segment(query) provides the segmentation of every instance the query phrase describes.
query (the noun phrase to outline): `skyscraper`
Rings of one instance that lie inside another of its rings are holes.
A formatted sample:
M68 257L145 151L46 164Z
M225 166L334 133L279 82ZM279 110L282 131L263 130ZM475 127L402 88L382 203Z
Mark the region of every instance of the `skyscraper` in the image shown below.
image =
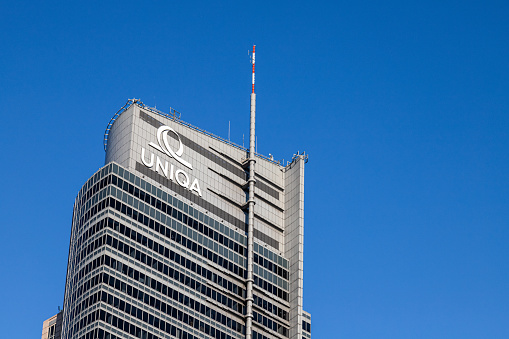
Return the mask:
M163 113L133 98L117 112L108 125L104 140L106 155L105 165L84 184L75 199L66 283L61 338L148 338L310 338L310 315L303 310L304 165L308 156L297 154L285 165L255 153L253 139L248 150L180 120L179 112ZM252 94L251 131L254 138L254 102Z

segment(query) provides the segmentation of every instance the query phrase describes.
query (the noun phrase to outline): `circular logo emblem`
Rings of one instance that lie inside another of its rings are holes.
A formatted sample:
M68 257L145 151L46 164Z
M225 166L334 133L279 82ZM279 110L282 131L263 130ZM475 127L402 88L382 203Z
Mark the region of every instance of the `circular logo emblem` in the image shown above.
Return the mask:
M192 165L181 158L183 151L183 144L180 137L178 133L170 127L162 125L164 126L159 127L157 131L157 140L159 145L155 145L154 143L148 143L153 147L161 151L169 156L173 158L188 168L192 169ZM176 136L179 146L177 151L175 151L170 147L168 139L168 133L171 132Z
M179 158L182 156L183 152L183 145L179 135L170 127L168 126L162 126L158 129L157 133L157 137L159 145L160 145L165 153L170 156L174 158ZM177 151L175 153L172 149L169 144L168 139L168 132L173 132L175 136L176 136L179 143L179 147Z

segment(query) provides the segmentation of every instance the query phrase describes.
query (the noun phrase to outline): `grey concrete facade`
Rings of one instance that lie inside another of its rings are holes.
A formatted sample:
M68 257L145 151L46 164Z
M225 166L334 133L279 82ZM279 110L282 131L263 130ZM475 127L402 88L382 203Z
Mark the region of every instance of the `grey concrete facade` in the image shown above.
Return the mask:
M80 191L75 203L64 305L63 338L245 338L245 325L247 246L247 169L248 150L142 105L133 102L114 120L107 139L105 166L90 178ZM304 172L305 156L297 155L286 167L261 156L256 156L254 199L254 267L253 338L310 338L310 315L303 311Z

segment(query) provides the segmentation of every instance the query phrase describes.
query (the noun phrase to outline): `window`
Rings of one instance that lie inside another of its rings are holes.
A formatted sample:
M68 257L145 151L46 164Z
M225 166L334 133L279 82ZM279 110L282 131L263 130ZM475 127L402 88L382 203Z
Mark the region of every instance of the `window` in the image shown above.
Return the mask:
M55 337L55 330L56 326L54 325L53 325L49 328L48 333L48 339L54 339Z

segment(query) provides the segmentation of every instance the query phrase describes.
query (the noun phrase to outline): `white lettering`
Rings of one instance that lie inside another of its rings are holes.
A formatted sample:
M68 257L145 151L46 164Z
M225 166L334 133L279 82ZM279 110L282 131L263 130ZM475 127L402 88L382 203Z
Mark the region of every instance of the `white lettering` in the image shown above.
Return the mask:
M156 172L158 172L160 173L159 169L161 169L161 170L166 177L168 177L168 163L169 162L165 161L165 165L163 168L162 163L162 162L159 157L156 157Z
M188 175L183 171L179 169L175 172L175 178L178 184L183 187L186 188L188 188L189 184L189 180L190 182ZM180 179L179 174L181 174L184 176L185 180L185 182L182 182L178 179Z
M201 198L202 194L199 186L198 180L195 178L191 185L192 186L188 189L191 191L195 190Z
M163 160L153 153L150 154L150 161L147 161L146 156L146 149L142 147L141 152L141 161L146 167L155 169L154 170L170 180L175 182L182 187L194 192L201 197L202 195L201 189L198 181L195 177L190 187L189 186L192 178L184 171L175 167L174 165L163 159ZM161 126L157 132L157 138L158 144L149 141L149 146L154 148L170 157L192 170L193 169L192 165L181 158L183 151L183 144L178 133L168 126ZM178 140L179 146L177 151L174 151L170 146L168 140L168 132L174 133Z
M173 181L174 179L174 166L175 165L171 164L170 169L170 175L169 180Z
M154 162L154 155L152 152L151 156L150 161L148 164L145 160L145 150L146 149L142 148L141 155L141 159L143 164L149 168L151 168L153 166Z

